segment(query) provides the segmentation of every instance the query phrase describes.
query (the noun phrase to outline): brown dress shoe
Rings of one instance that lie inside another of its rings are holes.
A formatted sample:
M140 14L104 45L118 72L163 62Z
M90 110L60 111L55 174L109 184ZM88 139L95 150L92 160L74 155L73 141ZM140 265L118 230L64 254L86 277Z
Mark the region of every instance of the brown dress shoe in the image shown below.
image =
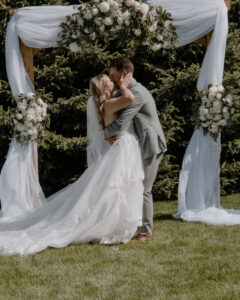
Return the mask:
M131 240L136 241L147 241L152 239L152 236L148 235L139 235L141 234L138 235Z

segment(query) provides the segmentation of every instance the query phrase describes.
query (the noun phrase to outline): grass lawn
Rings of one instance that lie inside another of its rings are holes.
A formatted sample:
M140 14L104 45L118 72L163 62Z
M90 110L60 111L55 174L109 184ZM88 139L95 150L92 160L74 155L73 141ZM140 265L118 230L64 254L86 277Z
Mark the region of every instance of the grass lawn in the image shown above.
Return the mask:
M74 245L61 249L48 249L38 254L25 257L16 256L10 257L0 257L0 299L22 299L26 300L31 299L91 299L136 300L145 299L149 300L162 299L188 299L208 299L240 299L240 226L212 226L199 223L190 223L172 219L171 215L177 211L177 201L155 203L155 210L154 237L152 241L144 242L131 242L126 245L109 246L99 245ZM222 207L240 209L240 194L221 198Z

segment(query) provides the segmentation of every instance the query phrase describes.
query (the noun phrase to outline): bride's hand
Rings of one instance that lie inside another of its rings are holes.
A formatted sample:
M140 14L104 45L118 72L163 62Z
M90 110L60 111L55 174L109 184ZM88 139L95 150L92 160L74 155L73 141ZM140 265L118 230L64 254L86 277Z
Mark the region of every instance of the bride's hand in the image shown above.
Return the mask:
M129 88L128 87L132 81L133 77L132 78L132 74L131 72L129 73L124 77L123 74L120 79L119 83L120 89L121 87L125 88Z

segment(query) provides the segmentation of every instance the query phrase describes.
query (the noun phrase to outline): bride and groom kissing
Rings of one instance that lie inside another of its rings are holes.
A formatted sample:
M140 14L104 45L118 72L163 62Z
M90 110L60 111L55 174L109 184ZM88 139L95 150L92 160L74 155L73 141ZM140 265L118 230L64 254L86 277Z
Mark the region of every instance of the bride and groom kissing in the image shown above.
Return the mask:
M64 247L72 243L83 243L94 242L106 244L127 243L138 232L133 240L144 241L151 239L153 228L153 209L152 188L162 156L166 149L165 138L158 117L155 102L149 91L132 77L134 67L131 61L125 57L120 57L111 62L108 76L104 74L98 75L91 79L90 84L91 96L88 101L87 108L87 127L88 145L87 149L88 167L78 180L64 189L49 197L48 202L38 209L23 218L13 222L0 224L0 255L25 254L30 254L38 252L48 247Z

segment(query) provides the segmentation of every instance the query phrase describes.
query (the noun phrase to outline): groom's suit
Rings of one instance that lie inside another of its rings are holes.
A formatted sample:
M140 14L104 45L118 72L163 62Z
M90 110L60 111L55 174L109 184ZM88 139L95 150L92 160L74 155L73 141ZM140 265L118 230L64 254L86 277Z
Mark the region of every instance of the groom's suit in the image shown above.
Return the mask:
M158 117L155 102L151 94L144 86L133 79L128 88L130 89L134 96L134 100L132 104L121 111L117 119L104 130L105 139L108 139L121 133L129 124L133 120L139 140L142 154L145 177L144 184L143 223L138 232L142 235L152 235L153 219L153 210L152 187L157 174L159 164L163 154L167 149L164 133L163 132Z

